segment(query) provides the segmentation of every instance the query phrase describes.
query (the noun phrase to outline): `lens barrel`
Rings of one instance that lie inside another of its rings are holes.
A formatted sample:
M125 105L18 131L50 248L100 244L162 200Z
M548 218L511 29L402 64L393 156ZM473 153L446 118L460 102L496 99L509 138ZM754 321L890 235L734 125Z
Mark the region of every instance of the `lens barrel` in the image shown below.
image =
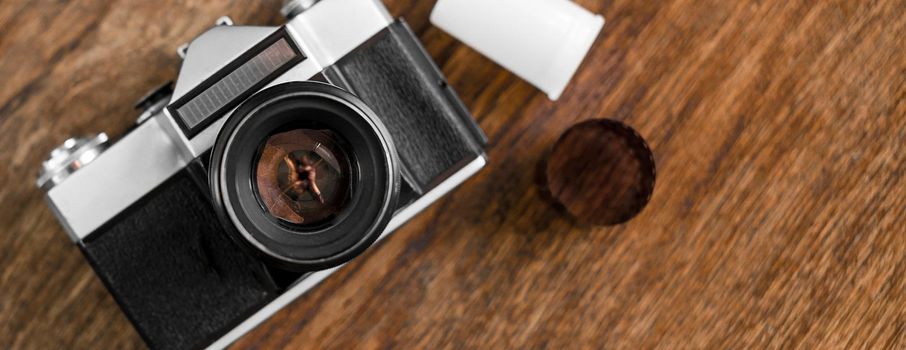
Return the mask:
M212 149L209 167L209 182L216 210L223 224L236 239L270 264L292 271L312 271L337 266L360 254L380 236L396 208L400 179L397 156L389 133L374 112L357 97L332 85L316 82L289 82L260 91L241 104L225 122Z

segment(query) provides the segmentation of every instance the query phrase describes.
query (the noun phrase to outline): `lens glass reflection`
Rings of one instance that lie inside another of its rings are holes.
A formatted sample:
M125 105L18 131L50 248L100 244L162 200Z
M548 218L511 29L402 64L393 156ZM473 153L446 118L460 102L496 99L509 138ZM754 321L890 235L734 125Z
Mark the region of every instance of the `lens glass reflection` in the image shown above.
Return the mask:
M329 130L300 128L273 134L265 142L259 155L256 172L256 181L259 200L268 213L279 220L293 224L316 225L329 221L345 208L351 193L351 163L348 155L342 146L344 142L340 136Z

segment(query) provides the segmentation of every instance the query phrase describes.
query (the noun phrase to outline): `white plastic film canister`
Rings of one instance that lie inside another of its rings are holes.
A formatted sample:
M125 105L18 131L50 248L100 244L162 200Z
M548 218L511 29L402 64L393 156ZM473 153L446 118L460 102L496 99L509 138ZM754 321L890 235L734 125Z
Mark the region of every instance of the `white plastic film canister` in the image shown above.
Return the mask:
M432 11L430 19L432 23L546 93L551 100L556 100L563 91L598 35L604 23L604 17L590 12L568 0L439 0Z

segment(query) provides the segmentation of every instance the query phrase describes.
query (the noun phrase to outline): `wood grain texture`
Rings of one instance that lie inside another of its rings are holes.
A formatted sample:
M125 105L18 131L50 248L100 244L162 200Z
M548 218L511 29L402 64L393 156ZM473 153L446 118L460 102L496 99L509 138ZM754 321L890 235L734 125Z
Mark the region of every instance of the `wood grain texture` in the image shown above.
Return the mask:
M239 341L235 348L448 348L471 347L496 348L906 348L906 20L903 0L852 1L582 0L580 4L607 17L608 24L560 100L554 101L426 22L432 1L387 0L391 12L406 18L491 138L489 167L377 246ZM130 104L148 89L174 76L179 65L173 49L227 13L238 23L279 24L278 1L254 2L196 1L5 1L0 6L0 197L0 348L140 348L141 342L76 248L72 246L32 183L44 155L67 136L102 131L119 137L137 116ZM581 227L541 200L534 180L539 159L562 131L578 121L607 116L630 124L648 139L658 163L657 189L644 212L626 224L610 228Z

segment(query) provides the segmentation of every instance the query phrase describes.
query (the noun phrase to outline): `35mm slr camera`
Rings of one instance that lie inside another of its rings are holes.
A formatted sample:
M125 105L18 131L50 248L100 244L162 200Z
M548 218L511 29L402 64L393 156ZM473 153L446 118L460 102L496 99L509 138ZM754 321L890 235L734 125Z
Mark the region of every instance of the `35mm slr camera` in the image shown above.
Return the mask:
M148 345L154 348L223 347L255 326L483 167L486 138L405 23L391 18L379 0L292 1L286 9L291 19L281 27L234 26L226 20L194 39L183 51L185 55L175 87L156 90L138 104L144 111L134 129L111 145L105 135L67 140L45 163L37 184L45 190L49 206Z

